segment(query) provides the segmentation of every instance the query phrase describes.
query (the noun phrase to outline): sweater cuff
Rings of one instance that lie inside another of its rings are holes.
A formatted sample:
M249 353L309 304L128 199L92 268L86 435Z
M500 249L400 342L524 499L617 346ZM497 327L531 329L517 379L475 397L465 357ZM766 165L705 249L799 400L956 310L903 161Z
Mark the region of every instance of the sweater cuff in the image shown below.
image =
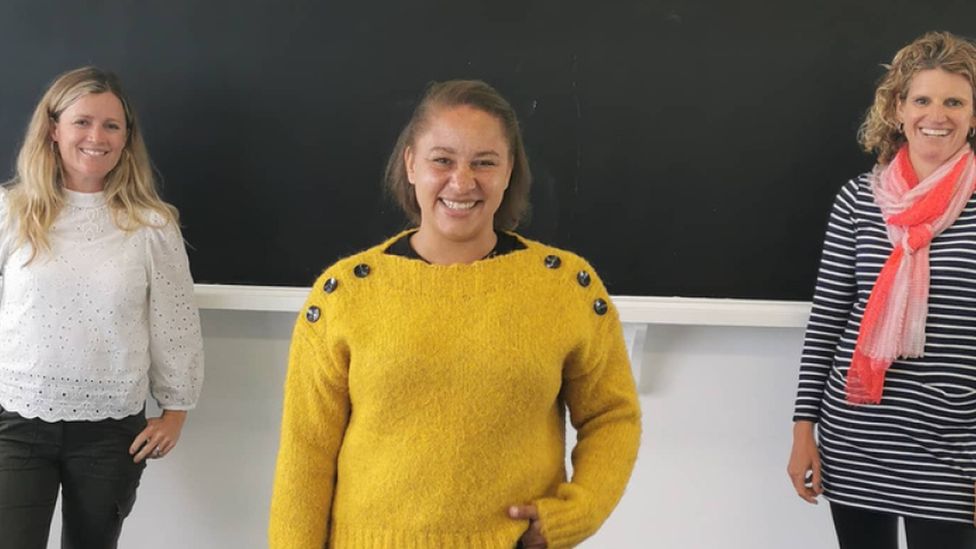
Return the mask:
M584 499L580 489L569 484L563 484L558 491L559 497L538 499L534 503L538 511L542 533L548 544L548 549L558 549L574 547L595 532L599 525L594 523L594 517Z

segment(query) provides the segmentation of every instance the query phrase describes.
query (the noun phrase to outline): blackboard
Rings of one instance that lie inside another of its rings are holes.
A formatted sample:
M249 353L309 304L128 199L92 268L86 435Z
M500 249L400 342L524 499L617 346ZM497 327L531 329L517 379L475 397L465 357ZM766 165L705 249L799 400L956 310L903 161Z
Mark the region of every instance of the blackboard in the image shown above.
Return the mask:
M56 73L88 63L117 71L134 101L167 199L180 209L195 280L206 283L306 286L333 260L376 243L406 225L401 215L382 195L380 181L385 158L427 81L479 77L498 87L519 112L535 177L532 218L521 233L578 252L594 263L614 295L687 296L806 300L811 294L827 212L835 192L847 179L870 168L874 159L858 150L854 135L883 69L897 49L926 30L945 29L964 35L976 35L976 2L909 2L892 0L743 2L724 0L677 0L311 1L5 1L0 4L0 165L12 176L15 155L34 104Z

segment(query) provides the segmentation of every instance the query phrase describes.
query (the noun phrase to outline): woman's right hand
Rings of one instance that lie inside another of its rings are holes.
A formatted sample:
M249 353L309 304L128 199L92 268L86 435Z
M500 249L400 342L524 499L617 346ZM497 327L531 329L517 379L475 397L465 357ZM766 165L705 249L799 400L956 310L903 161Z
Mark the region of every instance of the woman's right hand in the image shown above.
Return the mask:
M817 504L817 498L822 492L820 458L814 434L814 422L800 420L794 423L793 432L793 444L787 470L789 476L798 495L809 503Z

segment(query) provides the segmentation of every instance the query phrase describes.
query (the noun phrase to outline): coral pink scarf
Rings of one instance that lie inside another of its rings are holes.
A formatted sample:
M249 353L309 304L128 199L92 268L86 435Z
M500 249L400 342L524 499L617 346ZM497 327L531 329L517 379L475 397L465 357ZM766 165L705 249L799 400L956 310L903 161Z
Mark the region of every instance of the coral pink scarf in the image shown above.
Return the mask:
M972 149L967 145L920 183L910 162L907 146L901 148L890 165L877 167L872 175L872 189L875 200L885 219L888 236L893 248L878 276L866 305L846 383L847 400L853 404L880 403L886 371L895 359L921 357L924 349L929 290L929 243L956 220L976 188L976 163Z

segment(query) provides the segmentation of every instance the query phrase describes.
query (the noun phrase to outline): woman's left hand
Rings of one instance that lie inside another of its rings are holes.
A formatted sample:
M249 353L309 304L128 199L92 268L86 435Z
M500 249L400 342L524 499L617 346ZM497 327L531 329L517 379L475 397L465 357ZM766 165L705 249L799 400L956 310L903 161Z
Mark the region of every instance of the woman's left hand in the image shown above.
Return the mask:
M509 508L509 516L513 519L529 520L529 528L525 531L520 539L522 549L545 549L549 546L541 531L541 522L539 519L537 508L533 505L516 505Z
M146 428L136 436L129 449L129 453L134 456L133 461L138 463L147 458L161 458L168 454L175 446L180 436L181 430L186 418L187 411L164 410L161 416L157 418L149 418Z

